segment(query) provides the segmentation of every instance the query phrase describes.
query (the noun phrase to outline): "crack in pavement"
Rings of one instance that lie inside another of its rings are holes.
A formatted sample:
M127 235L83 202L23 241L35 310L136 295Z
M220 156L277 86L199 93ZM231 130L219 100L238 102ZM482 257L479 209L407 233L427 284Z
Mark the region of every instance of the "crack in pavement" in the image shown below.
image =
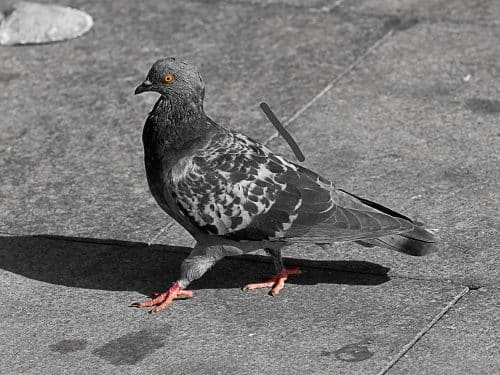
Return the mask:
M410 351L415 344L431 329L432 329L435 324L439 322L442 318L453 306L457 304L459 300L467 294L471 290L466 286L461 292L452 299L423 329L419 331L415 337L399 351L396 355L377 375L385 375L406 353Z
M152 237L151 239L146 242L148 246L152 245L154 241L155 241L165 232L169 229L173 227L175 223L174 221L169 222L167 225L160 230L159 230L157 234Z
M346 0L336 0L332 5L315 6L299 5L299 4L275 2L263 2L252 0L238 0L229 2L224 0L219 0L220 3L226 3L227 5L231 5L235 4L264 9L274 7L279 7L281 8L286 7L293 10L315 12L330 13L334 11L342 5ZM194 2L199 2L203 3L203 0L191 0Z
M283 127L287 127L319 99L339 82L342 78L348 74L358 66L374 51L388 39L392 36L397 28L392 28L372 45L360 56L343 71L337 76L324 88L303 106L298 110L289 118L283 123ZM275 131L265 142L264 140L263 145L266 145L278 136L279 132Z

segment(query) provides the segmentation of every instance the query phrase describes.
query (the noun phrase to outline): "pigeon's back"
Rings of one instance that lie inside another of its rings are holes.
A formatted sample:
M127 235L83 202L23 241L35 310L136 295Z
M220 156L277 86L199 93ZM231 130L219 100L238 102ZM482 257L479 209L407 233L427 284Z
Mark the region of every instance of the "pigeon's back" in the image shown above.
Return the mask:
M273 240L289 242L330 242L348 240L365 240L413 231L415 227L411 220L400 214L335 188L332 183L313 172L272 153L269 149L241 134L224 129L212 137L205 147L183 158L173 170L170 181L170 189L180 210L194 225L209 234L239 241L254 241Z

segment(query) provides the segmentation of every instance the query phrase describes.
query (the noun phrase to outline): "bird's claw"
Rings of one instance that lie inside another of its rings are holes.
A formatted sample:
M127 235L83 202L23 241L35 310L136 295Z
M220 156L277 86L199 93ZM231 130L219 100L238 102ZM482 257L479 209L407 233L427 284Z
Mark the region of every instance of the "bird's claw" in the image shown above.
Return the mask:
M181 289L179 284L180 283L176 282L166 291L162 293L154 293L152 297L149 301L141 302L135 302L130 305L130 307L142 308L147 307L153 307L153 309L149 311L151 313L160 311L167 307L173 300L178 299L188 299L193 297L194 293L189 290L185 290Z
M277 296L283 288L284 284L287 279L289 275L295 275L302 274L302 271L297 267L291 267L289 268L285 268L275 275L269 277L262 282L256 283L251 283L246 285L241 289L244 291L252 291L258 289L267 288L271 288L269 295L273 296Z

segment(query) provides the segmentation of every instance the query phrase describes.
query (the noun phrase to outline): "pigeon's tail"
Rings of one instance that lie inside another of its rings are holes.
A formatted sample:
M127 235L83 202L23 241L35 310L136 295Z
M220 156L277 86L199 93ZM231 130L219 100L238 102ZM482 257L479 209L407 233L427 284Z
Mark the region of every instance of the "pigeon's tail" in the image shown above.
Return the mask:
M378 246L386 248L410 255L415 256L423 256L436 251L436 246L437 238L432 233L421 226L416 226L413 230L409 232L381 237L357 242L362 245L370 247L373 246Z
M422 223L418 223L405 216L379 204L346 192L342 190L344 192L359 200L364 204L384 213L389 215L407 220L414 224L413 230L397 234L383 236L376 238L357 241L356 242L366 247L378 246L386 248L410 255L415 256L424 256L437 250L436 243L438 240L434 234L430 231L425 229Z

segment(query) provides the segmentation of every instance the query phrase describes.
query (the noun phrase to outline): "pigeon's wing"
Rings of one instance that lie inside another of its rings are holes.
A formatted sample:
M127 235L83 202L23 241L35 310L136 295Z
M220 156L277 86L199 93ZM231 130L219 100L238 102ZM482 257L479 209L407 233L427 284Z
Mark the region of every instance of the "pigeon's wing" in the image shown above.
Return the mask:
M342 190L332 190L330 193L332 205L328 212L328 218L310 227L311 216L316 217L316 212L305 205L297 210L299 214L292 227L285 233L284 238L294 242L322 242L327 243L332 241L353 240L351 241L375 238L391 234L398 234L414 230L414 225L411 219L378 204L368 205L369 201L357 197Z
M171 177L173 195L181 211L193 224L209 233L236 240L271 240L328 242L343 240L359 240L408 231L414 227L411 221L401 215L370 207L354 196L334 188L333 184L315 173L275 155L265 147L242 135L229 131L218 137L214 137L204 149L185 159Z

